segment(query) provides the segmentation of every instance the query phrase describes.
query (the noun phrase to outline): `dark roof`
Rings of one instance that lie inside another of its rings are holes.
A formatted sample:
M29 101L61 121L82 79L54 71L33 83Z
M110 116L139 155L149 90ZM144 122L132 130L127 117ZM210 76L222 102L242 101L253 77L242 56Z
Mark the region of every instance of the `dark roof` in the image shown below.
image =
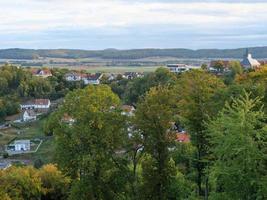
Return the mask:
M84 74L81 76L85 79L90 80L96 80L100 79L102 74L101 73L97 73L95 74Z

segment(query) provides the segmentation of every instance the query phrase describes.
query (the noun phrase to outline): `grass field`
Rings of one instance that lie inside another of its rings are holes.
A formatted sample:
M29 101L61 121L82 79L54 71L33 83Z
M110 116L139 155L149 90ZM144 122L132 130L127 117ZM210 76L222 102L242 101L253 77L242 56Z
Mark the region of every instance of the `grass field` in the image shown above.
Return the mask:
M133 72L153 72L158 68L161 66L154 66L152 67L90 67L86 68L87 71L91 73L99 72L108 73L116 73Z
M14 159L23 160L30 160L32 163L37 160L41 160L44 164L51 163L53 162L54 156L54 147L55 149L54 139L55 138L52 137L44 139L42 144L36 153L34 153L22 154L14 155L10 158Z
M134 66L130 67L130 66L125 67L121 66L54 66L52 67L59 68L65 68L71 70L84 70L90 73L102 72L103 73L116 73L133 72L153 72L158 68L163 67L165 66ZM39 68L40 67L35 67L37 68ZM34 69L34 66L32 66L33 67Z
M9 157L13 159L29 160L33 162L38 159L42 160L43 163L48 163L52 162L53 158L54 148L54 138L52 137L45 137L45 136L42 129L44 121L44 119L30 123L24 124L18 124L18 128L11 128L4 130L0 131L1 136L0 137L0 146L3 147L13 139L15 138L18 139L29 139L33 140L34 139L39 138L43 140L43 142L40 147L36 153L23 154L19 155L13 155Z
M4 150L4 146L14 139L17 135L17 129L12 128L8 128L8 129L1 130L0 133L0 152Z

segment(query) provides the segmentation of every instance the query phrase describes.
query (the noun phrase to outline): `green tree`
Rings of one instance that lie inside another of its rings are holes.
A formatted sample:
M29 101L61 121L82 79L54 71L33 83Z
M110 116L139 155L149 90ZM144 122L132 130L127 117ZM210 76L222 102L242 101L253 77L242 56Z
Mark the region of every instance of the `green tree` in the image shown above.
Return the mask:
M48 136L52 136L54 134L54 130L57 128L58 124L58 122L62 119L58 118L60 117L57 112L55 112L50 115L49 116L46 120L43 125L43 130L45 135Z
M137 110L135 114L135 124L138 129L140 129L144 138L144 152L149 155L142 165L143 167L144 191L144 195L145 199L158 199L160 200L167 199L168 191L169 187L170 187L169 183L174 169L175 174L175 168L173 169L170 165L170 157L169 148L171 147L175 137L175 132L171 130L172 122L175 121L176 105L176 100L172 92L168 87L160 86L153 88L148 92L143 100L139 102L137 106Z
M247 93L245 95L233 100L232 104L226 104L225 108L220 113L218 117L208 123L208 132L210 137L211 151L214 158L213 164L210 170L211 174L211 179L214 186L214 191L212 195L212 199L231 199L235 200L242 199L246 200L255 199L266 199L266 180L267 182L266 150L267 132L264 113L262 110L262 105L259 98L251 99Z
M168 69L163 68L159 68L153 73L148 74L142 78L137 78L130 81L128 83L125 90L124 101L129 104L135 104L137 103L139 98L145 95L145 93L149 91L150 88L160 85L165 85L172 84L175 82L176 78L175 74L170 72Z
M172 93L177 94L178 96L178 106L179 110L180 120L190 134L192 143L196 148L196 154L194 166L197 171L197 175L196 180L198 187L198 192L201 196L203 193L202 186L202 182L204 182L204 170L207 164L208 149L208 145L207 136L205 131L206 127L204 122L217 113L220 109L218 102L214 101L216 94L220 89L224 87L223 81L213 75L201 70L192 70L194 71L187 72L181 75Z
M124 142L127 138L127 133L125 130L125 120L118 108L120 104L120 99L111 90L108 86L104 85L98 86L89 86L84 89L80 89L70 93L66 96L65 101L59 112L63 117L65 113L76 121L71 125L61 120L58 122L59 126L55 131L56 139L56 147L57 159L59 166L76 180L73 185L72 190L72 198L75 198L75 195L80 195L82 191L87 190L86 195L76 197L76 199L119 199L126 195L125 191L127 186L128 172L127 160L119 152L124 148Z
M237 76L237 75L241 75L243 73L243 69L239 61L231 61L229 64L229 69L230 71L226 74L225 75L225 80L224 80L227 85L232 84Z

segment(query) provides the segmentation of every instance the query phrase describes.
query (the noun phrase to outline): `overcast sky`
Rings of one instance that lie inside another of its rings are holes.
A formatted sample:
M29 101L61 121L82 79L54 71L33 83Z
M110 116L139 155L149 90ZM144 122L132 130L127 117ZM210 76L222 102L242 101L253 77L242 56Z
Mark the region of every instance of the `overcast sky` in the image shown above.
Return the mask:
M258 46L267 46L267 0L204 0L200 1L194 0L0 0L0 48L64 48L87 49L95 49L116 48L120 49L143 48L190 48L194 49L205 48L232 48Z

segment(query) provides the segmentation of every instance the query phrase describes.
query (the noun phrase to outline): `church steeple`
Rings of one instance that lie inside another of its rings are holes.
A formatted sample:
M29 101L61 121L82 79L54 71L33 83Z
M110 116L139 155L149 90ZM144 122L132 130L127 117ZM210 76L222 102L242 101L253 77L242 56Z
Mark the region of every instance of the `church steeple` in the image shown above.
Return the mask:
M246 52L244 56L244 57L248 57L249 55L249 50L250 49L246 48Z

